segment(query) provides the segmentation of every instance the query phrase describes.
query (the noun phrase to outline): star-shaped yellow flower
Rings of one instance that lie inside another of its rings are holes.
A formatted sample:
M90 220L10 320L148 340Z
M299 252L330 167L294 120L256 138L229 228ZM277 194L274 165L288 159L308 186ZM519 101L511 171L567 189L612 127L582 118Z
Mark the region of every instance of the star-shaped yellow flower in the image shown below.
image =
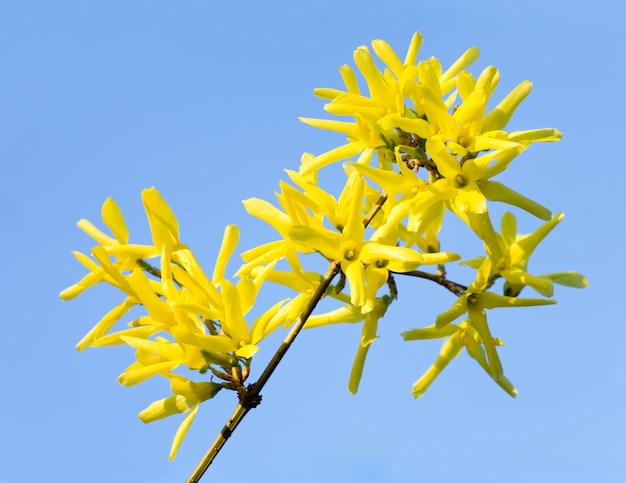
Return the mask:
M558 213L542 225L533 233L525 235L517 235L516 230L517 223L514 214L507 212L502 216L501 229L502 258L496 266L494 271L505 279L504 292L506 296L517 296L525 286L529 286L545 297L551 297L553 293L553 282L572 287L583 288L588 285L587 279L582 275L576 272L566 272L547 274L538 276L528 273L527 269L529 259L537 246L564 217L564 213Z
M497 353L495 343L487 323L485 310L501 307L512 307L546 305L557 303L553 300L537 299L526 299L504 296L485 291L488 284L492 266L490 258L485 258L478 269L476 278L464 293L457 300L450 309L438 315L435 324L437 328L442 328L467 313L469 323L477 332L484 345L488 361L490 374L497 382L503 375L502 366Z
M289 233L290 238L298 244L318 251L328 259L340 261L342 270L349 282L352 304L362 308L363 314L372 311L374 304L374 294L386 280L385 274L389 271L402 272L413 270L421 264L432 264L445 263L459 258L453 253L431 253L423 254L411 249L388 245L374 241L366 241L362 210L365 181L362 177L358 177L350 192L348 218L341 234L325 228L300 225L294 226Z

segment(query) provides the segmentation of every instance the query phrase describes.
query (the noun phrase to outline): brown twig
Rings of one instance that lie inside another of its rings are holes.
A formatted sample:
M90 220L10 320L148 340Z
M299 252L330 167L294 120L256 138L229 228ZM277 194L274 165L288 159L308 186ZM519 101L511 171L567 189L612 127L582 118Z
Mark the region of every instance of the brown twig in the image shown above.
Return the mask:
M445 275L437 274L433 274L417 270L406 272L392 272L399 275L404 275L411 276L428 280L432 281L444 287L453 293L458 296L462 295L467 289L468 287L464 285L458 283L447 279Z

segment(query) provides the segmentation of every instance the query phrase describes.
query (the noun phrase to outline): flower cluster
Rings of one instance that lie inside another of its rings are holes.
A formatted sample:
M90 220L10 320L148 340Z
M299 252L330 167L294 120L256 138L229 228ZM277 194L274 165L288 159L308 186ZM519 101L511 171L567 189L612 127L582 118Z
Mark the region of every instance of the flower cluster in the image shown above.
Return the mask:
M158 374L169 379L172 395L153 403L138 415L146 423L171 415L189 411L174 439L170 456L173 458L201 402L214 397L222 388L240 390L248 375L250 360L258 348L257 344L269 331L285 322L293 304L280 302L271 307L249 325L244 317L254 304L268 270L261 271L254 276L242 277L236 285L225 277L226 266L238 243L239 229L232 224L226 228L211 280L205 273L188 247L180 242L178 223L169 207L154 187L141 193L152 234L152 245L131 245L124 219L116 203L110 198L102 206L102 218L114 236L108 236L86 220L79 221L78 225L99 243L90 251L95 261L82 253L74 252L75 257L90 271L83 279L60 294L63 300L71 299L96 283L107 282L124 294L124 300L104 316L77 345L77 349L120 344L127 344L136 350L136 360L119 377L120 384L132 386ZM194 382L174 371L181 366L203 373L210 371L219 382L208 381ZM134 306L142 306L147 314L130 322L128 329L112 331L113 327ZM156 266L148 261L155 258L160 260Z
M562 135L552 128L510 132L504 129L517 107L530 92L531 82L523 81L492 108L488 108L500 76L496 67L485 68L476 79L466 68L479 56L476 48L469 49L445 71L437 58L416 61L422 38L415 33L403 61L385 41L377 40L371 44L378 61L366 46L357 48L353 58L368 90L362 91L354 70L347 65L339 68L346 90L327 88L315 90L316 95L328 101L324 109L344 120L301 119L309 125L346 134L347 143L320 155L304 154L297 171L286 170L288 181L280 181L276 205L256 198L243 201L248 213L274 227L278 239L244 251L234 279L226 276L226 266L237 246L239 229L228 225L210 279L199 265L189 248L180 241L177 219L154 187L141 194L152 233L152 245L131 244L122 213L111 198L104 203L101 216L113 236L107 235L84 219L78 225L99 243L91 251L92 258L78 252L74 255L90 271L81 281L60 293L65 300L102 281L111 284L125 296L121 303L104 316L78 344L78 349L125 343L136 350L136 360L119 377L120 384L133 385L157 375L168 379L172 394L149 405L139 416L145 423L178 413L187 413L175 437L169 457L173 458L200 404L226 388L245 395L251 360L263 339L274 330L288 328L302 318L324 276L316 270L304 268L318 256L339 266L340 279L324 293L338 305L326 313L307 315L305 329L329 324L362 322L362 331L348 385L350 392L357 392L368 349L376 338L378 325L397 295L396 279L404 275L437 282L458 296L451 308L441 313L431 326L404 331L405 340L445 338L438 359L413 386L413 394L419 398L442 370L463 348L509 395L517 392L504 374L498 354L499 338L493 336L485 314L489 308L553 304L553 283L576 287L585 287L588 281L575 271L535 276L528 272L528 260L538 244L563 218L494 179L532 143L557 141ZM459 217L482 242L485 254L462 262L477 272L469 286L446 279L445 265L462 259L457 253L442 251L439 233L446 213ZM507 211L497 231L487 208L495 200L529 212L544 222L532 235L517 235L515 215ZM280 284L289 295L265 308L254 321L246 319L264 283ZM344 161L345 183L337 198L318 184L318 173L328 165ZM135 306L142 306L145 313L120 331L114 326ZM197 382L180 373L182 368L211 376ZM541 298L517 297L529 285ZM497 279L504 279L503 294L495 293ZM422 266L434 266L434 272L422 271Z

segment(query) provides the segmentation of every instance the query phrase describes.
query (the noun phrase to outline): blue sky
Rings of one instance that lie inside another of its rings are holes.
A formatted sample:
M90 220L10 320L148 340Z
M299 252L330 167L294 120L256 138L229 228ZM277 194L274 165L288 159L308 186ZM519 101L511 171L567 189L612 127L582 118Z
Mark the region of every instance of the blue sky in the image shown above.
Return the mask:
M411 385L434 359L440 343L402 342L399 332L427 324L451 303L450 295L412 280L400 285L400 301L384 318L356 397L347 393L347 379L361 328L341 325L303 333L263 392L263 403L245 419L207 474L206 481L258 482L617 482L626 479L623 460L626 438L622 294L624 169L622 160L624 45L618 2L597 2L581 8L566 2L446 2L398 1L388 4L361 1L243 2L22 1L0 3L0 212L4 268L0 295L4 341L0 359L3 387L0 399L0 482L185 481L235 406L235 396L227 393L203 405L174 463L166 459L179 418L143 425L136 414L149 403L168 394L167 383L157 380L126 389L115 380L134 357L129 348L74 350L75 343L119 298L113 291L97 287L71 302L61 303L57 293L84 275L69 250L89 251L92 242L74 224L82 217L99 223L100 205L110 195L124 210L134 241L150 240L139 196L142 189L156 185L178 215L183 239L210 268L226 223L237 223L242 229L241 248L272 239L273 233L245 214L240 201L253 196L271 199L285 168L296 169L303 151L320 153L342 142L340 137L299 124L297 116L324 117L323 102L311 95L314 87L341 87L338 66L352 62L352 50L377 38L386 39L402 56L415 30L425 35L420 58L436 55L446 66L471 45L480 47L481 57L471 69L476 74L491 63L501 70L496 99L526 78L535 86L512 120L511 128L558 127L565 135L560 143L534 146L517 159L503 180L566 217L531 260L539 272L578 270L591 281L585 291L557 287L558 306L494 312L491 329L506 342L501 352L505 370L521 393L515 400L506 395L466 356L454 361L420 401L410 397ZM256 376L279 338L263 347Z

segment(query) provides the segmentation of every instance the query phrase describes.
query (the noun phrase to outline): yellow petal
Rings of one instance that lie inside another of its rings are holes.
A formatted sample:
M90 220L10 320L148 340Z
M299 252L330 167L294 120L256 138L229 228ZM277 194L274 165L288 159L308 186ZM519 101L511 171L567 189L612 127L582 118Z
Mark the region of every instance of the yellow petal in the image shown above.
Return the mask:
M412 390L412 395L416 398L421 397L436 378L447 365L453 359L459 354L463 346L463 345L457 332L447 339L445 340L435 361L425 373L414 383Z
M456 300L452 307L448 310L439 314L437 317L435 327L438 329L442 329L449 324L464 314L467 310L467 295L463 295L458 299Z
M136 349L144 349L167 360L174 361L184 360L185 356L184 353L178 344L167 341L168 342L155 341L141 338L126 336L122 336L121 339L130 346ZM159 339L163 340L165 339L161 338Z
M538 245L556 226L565 217L564 213L559 212L543 224L536 230L530 234L518 237L517 244L523 251L528 259Z
M339 132L344 134L350 138L359 139L359 130L356 123L322 119L306 118L299 117L299 120L313 127Z
M363 215L363 201L365 186L365 181L363 177L358 176L350 190L350 197L348 198L347 215L346 225L343 229L342 236L343 240L348 240L355 243L362 243L364 234Z
M500 379L503 375L503 371L501 363L496 350L496 346L487 323L485 311L472 305L472 303L468 301L468 310L469 320L471 324L476 330L480 337L485 348L489 365L490 373L495 380Z
M187 330L179 330L176 328L172 328L171 331L176 340L180 344L192 345L200 350L212 353L226 353L235 351L239 346L232 338L224 335L210 335L191 332Z
M459 93L462 99L467 99L475 89L476 82L472 75L467 71L463 71L458 74L456 79L457 87Z
M382 287L387 282L389 275L387 268L378 268L373 264L366 266L364 274L365 280L366 300L365 304L362 308L362 312L368 314L374 309L376 299L376 295L380 287ZM366 325L367 323L367 316L366 318Z
M91 254L94 256L108 276L112 279L112 283L122 291L132 296L132 291L126 277L120 272L119 268L111 263L109 256L104 248L100 245L93 247Z
M439 81L442 84L446 83L453 78L453 76L461 71L474 62L479 56L480 52L477 47L471 47L466 51L440 76Z
M305 247L313 248L321 253L327 258L337 260L342 259L344 255L341 243L342 241L342 236L338 234L322 228L317 229L307 226L297 225L292 227L289 233L289 238L294 242Z
M360 71L365 79L368 86L371 99L383 105L388 106L393 103L392 95L381 74L375 64L367 47L363 46L358 48L354 51L354 60Z
M253 322L251 330L251 340L252 344L256 344L264 338L269 333L268 329L274 318L276 316L283 305L289 299L283 299L271 307ZM283 324L271 324L275 327Z
M486 309L493 309L497 307L533 307L536 305L552 305L556 304L556 300L536 299L512 297L508 297L504 295L499 295L492 292L486 292L474 294L478 301L480 306Z
M195 404L192 408L190 412L186 415L183 421L179 427L176 433L170 450L169 459L172 460L176 457L177 452L187 432L197 413L198 408L199 404Z
M506 246L511 246L515 241L517 230L517 221L513 213L509 212L505 212L502 217L501 222L501 234L504 242Z
M167 361L165 362L156 363L134 369L127 370L118 377L118 382L125 386L130 386L135 385L145 380L158 374L164 374L178 367L182 363L177 361Z
M77 226L80 228L97 241L103 245L111 245L116 243L116 240L103 233L103 232L96 227L89 221L85 219L82 219L77 222Z
M342 261L341 267L349 283L350 289L351 303L358 307L362 307L366 301L366 295L364 277L364 268L362 262L358 260L357 261L351 262Z
M289 217L268 202L264 200L256 198L250 198L242 202L246 210L249 214L258 218L264 221L274 228L281 236L286 237L287 234L293 223Z
M252 344L246 344L235 351L236 355L243 358L248 359L252 358L254 355L259 349L260 348L256 345Z
M104 280L104 270L98 267L98 269L88 274L84 277L77 283L63 290L59 295L62 300L69 300L74 298L84 291L92 286L101 282Z
M80 351L84 350L95 341L105 335L117 321L125 314L129 311L132 306L136 304L137 300L128 296L123 302L115 307L104 316L79 342L76 347Z
M118 245L107 245L103 247L107 254L116 256L119 259L125 257L133 259L142 258L153 258L159 256L163 252L152 245L126 244L120 244Z
M414 266L408 270L414 269L421 264L423 259L422 254L414 250L406 248L386 245L375 242L368 242L363 245L359 256L364 262L373 263L377 261L390 260L397 262L402 262L410 266Z
M118 345L126 343L122 339L123 336L141 338L145 339L160 331L160 328L155 326L139 326L141 327L136 327L111 333L98 338L93 341L89 345L93 347L98 347Z
M508 139L512 141L550 142L556 142L562 138L562 133L553 128L546 128L540 129L512 132L508 135Z
M173 393L180 395L196 403L199 403L212 398L224 387L216 383L203 381L199 382L192 381L180 375L173 375L170 379L170 386Z
M398 128L408 133L412 133L417 134L420 138L427 139L436 133L434 127L426 120L418 118L408 118L396 113L392 113L380 119L379 124L385 130L394 128Z
M234 285L229 280L223 280L221 285L225 311L225 316L222 322L222 327L227 334L238 342L240 341L249 342L249 335L248 326L243 316L241 309L241 302L239 294Z
M532 83L529 81L524 81L515 88L492 110L485 116L483 124L483 131L500 130L506 126L518 106L528 95L532 88Z
M431 138L427 141L426 148L427 152L431 155L437 166L438 171L446 178L451 181L453 181L457 175L462 171L459 163L456 158L449 153L441 138Z
M212 280L213 285L218 285L223 280L227 263L235 250L239 239L239 228L235 225L231 224L226 227L224 233L221 246L216 260Z
M469 129L471 123L478 123L482 121L482 117L488 98L488 97L484 91L475 89L456 110L453 115L455 121L472 134L476 134L476 130Z
M344 65L339 68L342 79L343 80L348 92L359 96L360 92L357 80L353 70L349 65Z
M443 264L448 263L459 260L461 257L457 254L449 252L437 252L433 253L422 253L422 264Z
M332 311L320 314L314 314L309 317L304 327L309 328L319 327L325 325L340 323L354 323L364 319L364 314L362 314L360 308L351 305L345 305Z
M177 220L169 206L157 190L153 187L142 191L142 199L151 230L154 245L160 249L161 245L168 244L173 247L179 244L179 229Z
M423 37L419 32L415 32L412 37L406 56L405 55L404 65L414 65L416 61L423 38Z
M360 381L362 374L363 369L366 356L369 349L370 345L365 345L359 344L353 365L351 371L349 379L348 388L349 392L354 395L357 392Z
M126 226L124 218L118 206L112 198L107 198L102 207L102 218L104 222L109 228L119 243L124 244L128 243L128 230Z
M315 88L313 92L315 96L327 100L331 100L335 98L340 95L344 94L345 92L338 89L330 88Z
M397 78L400 78L404 67L403 63L387 42L379 39L372 41L372 46L375 53L389 68Z
M449 324L441 328L438 328L434 325L422 328L417 328L406 331L401 334L404 340L423 340L447 337L451 335L459 329L458 325Z
M361 142L355 142L340 146L320 155L316 156L308 161L306 165L301 165L299 172L301 175L306 176L334 162L350 158L360 152L368 146Z
M172 268L173 273L181 273L177 269L176 265L180 265L190 276L194 284L201 288L207 294L212 305L218 308L221 304L221 298L218 291L209 280L193 254L186 246L182 245L173 251L171 255L173 263Z
M172 309L176 311L182 311L186 313L190 313L201 316L202 318L207 319L215 320L220 319L223 314L219 311L204 304L194 302L175 302L171 304ZM188 287L185 285L186 289Z
M127 277L128 283L132 291L145 307L152 318L157 322L168 325L175 325L175 320L172 311L168 304L157 295L151 286L147 277L141 270L137 269Z
M503 270L499 273L509 282L516 285L526 285L530 286L543 296L548 297L552 297L553 293L553 281L547 278L534 276L519 268L510 268L512 269Z
M556 283L566 286L577 288L584 288L588 286L588 281L586 277L579 273L575 272L562 272L558 273L546 274L542 276L550 279Z
M301 188L308 196L311 199L327 213L332 213L336 208L337 202L334 196L328 193L323 189L303 176L296 172L291 170L285 170L292 182Z
M147 423L162 419L175 414L179 414L188 411L191 406L191 401L180 395L175 394L163 399L155 401L143 410L138 415L142 422Z
M440 96L438 96L429 89L422 88L421 93L422 91L424 109L429 121L439 133L447 139L454 141L458 141L458 126L453 116L448 111ZM427 151L430 152L427 147Z
M493 201L505 202L513 206L516 206L526 211L543 220L549 220L552 215L549 209L515 191L499 182L488 180L484 181L478 180L477 185L488 200Z

